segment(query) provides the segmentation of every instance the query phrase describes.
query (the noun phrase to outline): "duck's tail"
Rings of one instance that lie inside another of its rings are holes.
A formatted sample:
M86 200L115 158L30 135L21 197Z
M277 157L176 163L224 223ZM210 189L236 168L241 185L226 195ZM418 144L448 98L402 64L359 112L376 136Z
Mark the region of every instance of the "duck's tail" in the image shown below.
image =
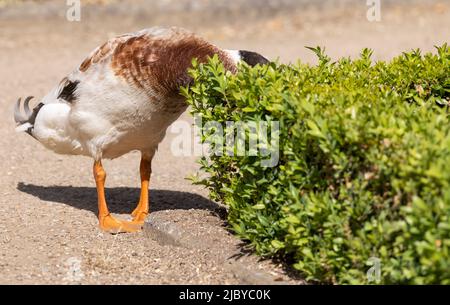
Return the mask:
M37 115L44 104L40 103L30 111L29 104L30 100L34 97L30 96L24 100L24 114L20 112L21 102L21 98L19 98L15 105L14 110L14 119L17 125L16 130L18 132L25 132L34 137L32 133Z
M24 101L23 109L24 113L21 112L21 99L18 100L14 109L14 118L17 125L16 132L26 132L47 148L57 153L64 154L82 154L82 149L80 143L73 135L68 127L68 120L71 107L66 103L40 103L30 111L29 103L32 97L28 97Z

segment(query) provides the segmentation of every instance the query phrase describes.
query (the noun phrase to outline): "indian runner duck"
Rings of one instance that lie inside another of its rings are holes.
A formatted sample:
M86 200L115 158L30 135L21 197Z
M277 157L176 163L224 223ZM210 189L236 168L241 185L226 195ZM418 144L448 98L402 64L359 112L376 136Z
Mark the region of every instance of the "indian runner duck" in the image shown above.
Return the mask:
M108 41L93 51L81 64L77 69L67 76L31 110L29 104L32 97L25 98L21 112L21 98L15 103L14 116L18 132L26 132L47 148L59 154L82 155L93 158L93 173L96 184L98 199L98 215L99 227L103 230L115 233L122 232L134 232L139 230L149 212L149 195L148 191L151 172L151 162L159 143L164 139L166 130L188 107L180 93L180 87L189 85L192 81L187 71L196 57L200 63L216 54L229 71L236 72L240 61L245 61L248 65L265 64L269 61L258 53L246 51L223 50L190 32L179 28L165 28L157 27L119 36ZM102 166L102 159L113 159L135 150L141 152L140 170L141 188L139 202L132 213L133 221L116 220L109 212L105 197L105 188L106 173Z

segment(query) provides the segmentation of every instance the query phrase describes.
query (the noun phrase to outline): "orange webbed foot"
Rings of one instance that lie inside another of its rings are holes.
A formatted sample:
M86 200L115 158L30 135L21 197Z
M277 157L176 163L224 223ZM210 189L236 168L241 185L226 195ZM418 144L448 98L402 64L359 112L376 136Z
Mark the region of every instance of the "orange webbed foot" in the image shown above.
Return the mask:
M132 233L140 231L142 229L142 225L136 222L132 222L120 220L118 220L112 216L108 214L107 216L100 217L99 221L99 225L102 230L113 234L124 233Z
M146 209L140 209L138 206L131 214L131 215L133 218L132 223L138 225L142 226L144 223L148 215L148 213Z

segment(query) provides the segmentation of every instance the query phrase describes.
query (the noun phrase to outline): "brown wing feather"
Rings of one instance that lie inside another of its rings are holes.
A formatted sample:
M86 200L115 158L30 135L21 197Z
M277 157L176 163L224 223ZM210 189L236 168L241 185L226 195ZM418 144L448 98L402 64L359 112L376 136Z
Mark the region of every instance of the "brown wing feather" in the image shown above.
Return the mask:
M102 61L110 58L114 50L121 44L125 42L133 36L126 33L126 35L119 36L108 41L101 46L95 49L82 63L79 68L80 72L85 72L92 66Z
M191 66L193 58L197 58L200 62L205 62L207 58L217 54L228 70L235 71L236 67L233 61L223 51L211 44L189 32L171 29L168 35L153 35L144 33L138 36L130 38L123 42L119 43L113 52L111 65L116 75L120 76L136 86L145 90L149 90L163 96L167 96L178 95L180 86L185 86L192 81L187 72Z
M192 80L187 71L192 66L192 59L196 58L201 62L205 62L207 58L217 54L226 68L232 72L236 72L236 65L227 53L190 32L176 28L169 29L151 29L132 34L123 35L110 40L93 51L83 62L79 68L79 72L88 73L100 64L109 66L115 75L121 78L139 91L149 96L151 102L159 105L162 110L173 113L178 113L185 109L186 105L180 94L180 86L187 86Z

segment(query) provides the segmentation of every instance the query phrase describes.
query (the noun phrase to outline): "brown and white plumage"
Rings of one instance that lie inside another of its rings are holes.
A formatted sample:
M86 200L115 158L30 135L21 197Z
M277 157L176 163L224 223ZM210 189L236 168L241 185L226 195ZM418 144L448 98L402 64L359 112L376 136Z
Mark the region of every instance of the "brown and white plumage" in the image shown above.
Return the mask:
M243 60L252 65L267 62L265 58L256 53L245 51L234 51L222 50L190 32L179 28L151 28L111 39L93 51L76 70L66 77L31 111L28 107L29 98L24 105L25 116L19 112L20 99L16 105L15 116L18 131L26 131L46 147L58 153L90 156L95 160L94 171L102 171L101 158L115 158L134 150L142 151L143 160L149 164L169 125L178 118L187 106L183 98L179 93L180 87L188 85L191 81L187 71L196 57L201 63L216 54L228 70L235 72L239 61ZM125 231L130 231L127 223L114 220L113 229L121 228ZM106 207L106 216L99 215L101 228L110 229L109 225L102 225L101 217L110 217ZM143 197L142 189L140 203L149 200ZM99 192L99 209L101 214L101 196ZM141 176L144 168L141 161ZM98 178L96 173L97 186L99 186Z

